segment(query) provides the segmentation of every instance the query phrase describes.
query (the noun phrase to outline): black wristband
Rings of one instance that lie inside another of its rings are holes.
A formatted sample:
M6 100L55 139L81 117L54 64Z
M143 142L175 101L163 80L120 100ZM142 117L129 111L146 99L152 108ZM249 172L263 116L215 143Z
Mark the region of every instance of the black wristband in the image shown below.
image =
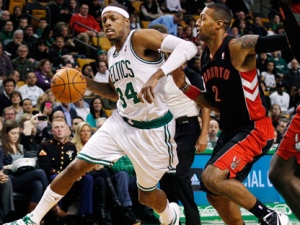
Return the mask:
M186 82L184 86L182 88L178 88L180 89L178 90L185 91L189 85L187 82Z

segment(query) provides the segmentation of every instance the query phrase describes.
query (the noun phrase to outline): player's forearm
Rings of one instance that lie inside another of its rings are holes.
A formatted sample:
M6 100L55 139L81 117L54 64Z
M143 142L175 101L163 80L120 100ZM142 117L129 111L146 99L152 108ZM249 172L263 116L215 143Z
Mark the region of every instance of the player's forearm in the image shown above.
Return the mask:
M107 98L113 101L117 101L118 99L118 95L116 91L107 83L100 83L93 80L89 78L86 78L87 84L87 88L91 91L97 94L102 97Z
M202 127L201 134L206 135L207 138L209 125L210 117L210 111L211 111L210 109L205 107L201 107L201 113Z

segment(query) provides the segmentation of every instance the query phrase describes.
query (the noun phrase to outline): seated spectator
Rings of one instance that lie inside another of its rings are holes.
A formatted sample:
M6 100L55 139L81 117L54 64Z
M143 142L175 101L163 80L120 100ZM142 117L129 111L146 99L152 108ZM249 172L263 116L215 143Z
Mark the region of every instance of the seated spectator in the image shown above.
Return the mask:
M83 98L73 103L78 116L80 116L82 118L87 118L87 115L90 114L90 109L88 105L88 107L84 105L86 104L84 104L85 102Z
M44 91L45 91L51 87L51 80L53 76L53 74L51 70L51 64L49 60L47 59L42 59L37 66L37 68L35 72L36 78L37 78L36 85L39 87Z
M105 6L105 5L104 1L94 0L90 1L89 2L89 14L93 16L96 20L97 21L101 22L101 16L102 10ZM78 13L79 9L78 11L78 8L76 13ZM73 16L75 14L74 12Z
M12 108L15 110L16 116L16 121L19 122L21 118L21 117L23 114L23 110L21 106L20 107L21 100L22 102L22 97L20 92L18 91L13 91L11 95Z
M99 61L97 67L97 72L94 78L95 81L103 83L107 83L109 82L109 78L108 74L107 65L106 61Z
M245 20L241 20L238 25L238 31L240 35L240 36L244 36L244 35L248 34L248 28Z
M281 117L281 112L282 114L281 108L279 104L272 104L269 111L269 117L271 118L273 127L276 128L278 124L278 122Z
M54 108L54 112L57 111L62 111L64 114L66 121L69 127L70 126L71 128L72 123L72 119L73 119L78 116L76 110L71 107L70 104L62 103L61 103L56 107Z
M181 23L183 19L183 13L179 12L174 15L164 15L150 22L149 26L147 27L150 27L155 24L161 24L165 26L166 26L167 29L169 34L171 34L175 36L177 36L177 25Z
M38 38L37 37L36 38L33 30L33 26L31 25L27 25L24 30L24 41L26 45L27 45L29 49L33 49L36 48L38 42Z
M180 24L178 24L177 27L177 37L178 37L182 39L183 39L184 27ZM166 31L163 31L157 30L163 33L168 33L167 29L163 24L162 27L163 25L166 29ZM155 28L156 30L155 25L161 25L159 24L155 24L150 27L154 27L154 30Z
M37 63L43 59L48 59L48 57L49 47L47 45L45 40L41 39L39 39L37 43L37 47L36 45L32 50L31 56L35 61L35 65L37 65Z
M237 12L234 20L231 26L234 26L239 27L240 22L243 21L245 23L245 27L249 27L251 24L247 17L246 16L245 12L244 11L241 11Z
M182 9L181 5L180 0L165 0L166 7L166 11L172 13L176 13L180 12L184 13L187 11L184 9Z
M47 26L43 31L40 39L42 39L46 41L47 48L48 46L50 49L53 45L55 41L53 37L53 30L49 27L51 26Z
M10 55L11 60L12 60L19 56L18 55L17 51L19 47L19 46L23 45L27 45L26 44L24 41L24 34L22 30L18 29L19 30L15 30L13 34L13 40L6 45L5 46L5 51L7 51L11 56ZM26 57L27 57L29 53L27 53Z
M275 90L276 86L276 79L275 66L273 61L268 61L267 64L267 69L268 70L261 72L260 80L261 80L265 82L268 89L269 90Z
M80 8L80 12L72 16L71 20L70 21L70 26L76 33L78 38L86 43L90 43L91 37L96 37L97 35L100 37L105 37L105 34L102 32L100 32L100 26L93 16L88 14L89 10L89 6L86 4L82 4ZM78 22L92 29L93 31L90 30L74 22Z
M220 129L219 122L217 120L213 119L211 119L209 123L208 134L208 141L210 142L214 142L215 144L218 139L218 135L220 131Z
M15 80L14 80L11 78L7 78L3 81L3 85L4 89L2 93L0 95L0 114L1 116L5 107L13 105L12 104L11 99L11 95L15 88L16 84Z
M279 15L277 14L275 14L272 21L272 29L271 27L272 31L275 31L279 26L283 26L283 23L282 23Z
M56 37L55 40L53 47L49 50L48 56L50 61L55 69L55 70L61 67L64 61L65 60L69 61L71 58L71 54L70 56L69 52L65 46L65 42L63 37L59 36L60 37Z
M72 16L77 13L79 12L79 8L76 0L71 0L69 1L68 10L70 15Z
M71 132L72 140L75 136L75 133L78 126L81 122L84 122L84 119L82 117L78 116L76 118L75 116L72 120L72 126L69 128L71 128ZM79 150L77 149L81 149L82 148L77 148L76 146L77 150L78 152Z
M75 44L74 40L70 35L69 25L63 24L58 28L57 34L54 34L54 37L59 36L63 37L65 42L65 46L64 46L69 52L69 53L73 54L77 54L78 50Z
M41 88L36 85L37 81L36 74L32 72L31 72L27 74L26 84L22 86L19 88L19 92L21 93L23 99L28 98L32 101L33 106L35 106L37 104L37 100L38 96L42 95L44 92Z
M3 28L2 28L0 33L2 42L4 46L4 47L9 43L13 41L14 28L13 23L11 20L8 20L4 22L4 24ZM9 54L11 54L10 52Z
M262 36L267 36L268 33L266 29L261 25L261 17L259 16L255 16L253 19L253 24L252 24L247 28L249 28L248 31L249 34L254 34Z
M47 117L44 120L37 124L37 129L39 133L41 133L45 127L49 126L48 125L52 120L52 116L54 111L53 110L53 106L51 102L49 101L45 101L41 103L40 110L38 114L41 114Z
M26 81L27 77L27 73L35 71L33 69L33 64L30 60L26 58L28 54L28 47L25 45L20 45L17 51L18 57L12 60L13 69L18 71L20 75L20 80L22 81Z
M3 158L4 169L10 170L9 175L12 182L14 192L23 193L27 194L29 203L28 204L27 212L29 213L34 210L34 209L41 198L48 185L47 178L44 171L40 169L33 169L29 171L22 173L22 175L17 174L11 171L12 165L16 160L22 158L26 157L26 151L23 147L23 145L19 144L20 125L15 121L9 120L4 123L3 128L1 132L1 141L2 145L0 147L4 153L4 160Z
M16 29L19 25L19 21L22 16L23 16L21 6L17 5L15 6L14 6L12 14L10 15L10 19L13 23L13 24Z
M91 64L85 64L82 68L81 72L82 72L83 75L90 78L90 79L94 79L94 74ZM87 88L84 94L85 97L89 97L94 95L94 93L88 89Z
M33 105L31 100L28 98L26 98L22 100L20 104L21 108L22 106L23 113L31 114L33 109Z
M55 1L51 1L51 2L48 6L50 10L51 14L51 29L53 29L55 25L59 22L62 22L69 23L71 16L71 15L69 12L67 3L63 0L53 0Z
M193 36L192 27L188 25L189 26L187 26L184 28L182 36L184 40L190 41L196 44L198 43L198 38L197 38Z
M278 122L278 125L276 127L277 137L276 135L277 139L276 137L276 143L280 143L283 137L287 127L289 120L286 118L280 118Z
M53 94L51 88L47 89L45 92L48 96L50 102L51 100L51 104L52 103L54 108L58 106L60 104L56 99L56 98Z
M44 127L39 136L39 142L42 142L53 139L52 126L51 122L55 120L56 119L64 119L65 121L65 117L63 112L58 110L59 111L55 111L52 116L51 121L48 122L46 127Z
M132 30L135 29L140 29L141 27L141 25L138 19L136 14L135 13L131 13L133 14L130 14L130 27Z
M13 70L12 64L10 59L3 50L3 45L0 41L0 82L1 80L0 85L1 87L3 83L3 81Z
M8 78L11 78L15 80L16 84L18 84L18 83L20 80L20 75L18 71L17 70L13 70L9 75ZM14 90L18 91L18 85L17 85L16 85Z
M258 54L256 62L256 66L260 73L260 75L263 71L267 71L268 55L265 53L262 53Z
M92 130L94 133L97 129L96 123L98 118L103 117L107 118L107 116L104 110L102 105L102 101L100 97L98 96L94 98L93 98L90 104L90 115L89 113L86 119L86 123L87 121L92 128Z
M28 26L28 18L25 16L21 16L19 20L18 26L17 29L19 29L23 31L24 32L26 27Z
M76 146L72 143L66 140L66 130L69 129L67 124L64 119L56 119L52 121L52 127L53 139L47 141L41 144L39 151L38 157L38 161L40 166L45 172L50 182L72 162L76 157L77 153ZM86 174L81 177L73 186L71 191L62 199L62 206L67 212L67 207L72 203L74 203L74 197L77 199L79 194L79 206L77 214L82 216L93 215L93 179L90 175ZM72 191L75 195L72 199L67 197L72 194Z
M45 17L41 17L43 18L40 18L38 22L38 26L35 32L38 38L41 38L42 34L44 30L48 25L47 19Z
M49 101L49 98L47 94L45 93L44 93L38 97L36 106L35 107L32 113L35 114L40 112L42 103L46 101Z
M4 223L6 218L9 214L15 210L14 206L13 191L12 184L10 179L9 176L4 173L3 164L4 153L2 149L0 149L0 224L2 224Z
M297 105L300 101L299 89L298 86L294 85L292 85L290 89L289 95L290 97L290 103L288 113L290 114L294 112L296 108Z
M9 120L14 120L15 122L16 118L16 113L12 106L8 106L4 108L3 111L2 118L2 122L4 123Z
M291 68L287 70L284 76L283 77L283 84L284 84L287 91L288 92L290 92L292 86L295 85L296 87L300 87L300 73L299 64L297 60L295 59L294 58L291 62Z
M0 16L0 30L2 30L2 28L3 28L6 21L9 20L10 20L10 15L9 11L5 10L3 10Z
M273 61L275 66L275 71L278 76L282 79L288 68L287 69L287 64L284 58L281 57L281 51L273 51L275 52L271 52L272 57L269 58L269 61Z
M267 113L270 109L271 105L270 96L269 98L270 93L267 87L265 82L262 80L260 80L259 83L264 95L263 102L264 107L265 107Z
M140 14L139 16L141 21L151 21L160 17L161 16L163 16L163 13L156 1L152 0L147 0L143 2L140 7Z
M283 84L280 80L276 85L276 91L273 92L270 96L271 104L277 104L281 107L282 113L287 113L289 105L290 100L290 96L283 90L285 89Z

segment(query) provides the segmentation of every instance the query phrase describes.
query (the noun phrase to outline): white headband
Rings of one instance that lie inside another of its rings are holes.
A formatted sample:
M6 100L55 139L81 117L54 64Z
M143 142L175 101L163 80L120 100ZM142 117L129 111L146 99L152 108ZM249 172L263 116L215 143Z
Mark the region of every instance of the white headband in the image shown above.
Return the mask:
M124 9L118 7L112 6L107 6L107 8L106 6L102 12L102 15L108 11L113 11L118 13L122 15L126 18L130 18L129 17L128 11L127 13Z

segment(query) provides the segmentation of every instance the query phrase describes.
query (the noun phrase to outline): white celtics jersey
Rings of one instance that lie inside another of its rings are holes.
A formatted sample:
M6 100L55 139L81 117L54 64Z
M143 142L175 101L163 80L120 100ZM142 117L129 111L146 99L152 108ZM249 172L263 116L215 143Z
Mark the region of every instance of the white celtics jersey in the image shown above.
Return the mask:
M166 101L166 94L165 90L166 80L166 76L160 79L154 90L155 98L152 104L146 102L142 103L139 100L137 96L143 86L151 76L155 72L164 64L164 60L163 56L157 61L146 61L137 56L132 48L131 37L134 32L134 30L129 34L120 51L116 52L115 46L111 48L108 53L109 75L111 80L114 85L119 97L117 104L117 108L120 115L132 120L143 121L149 121L163 116L168 111Z

